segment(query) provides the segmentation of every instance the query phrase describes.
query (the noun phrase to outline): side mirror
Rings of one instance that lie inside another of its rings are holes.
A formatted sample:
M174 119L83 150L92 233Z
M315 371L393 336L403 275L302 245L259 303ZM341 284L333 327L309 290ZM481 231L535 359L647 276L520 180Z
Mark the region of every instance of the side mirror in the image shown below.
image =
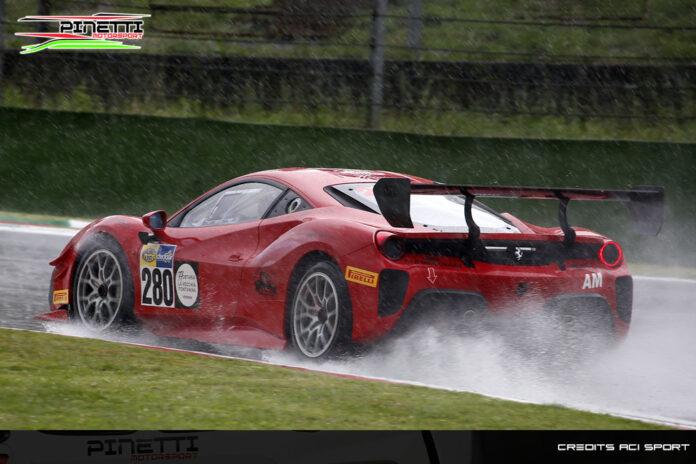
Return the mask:
M156 233L163 231L166 225L167 219L167 215L165 211L161 210L150 212L142 216L142 221L145 226L146 227Z

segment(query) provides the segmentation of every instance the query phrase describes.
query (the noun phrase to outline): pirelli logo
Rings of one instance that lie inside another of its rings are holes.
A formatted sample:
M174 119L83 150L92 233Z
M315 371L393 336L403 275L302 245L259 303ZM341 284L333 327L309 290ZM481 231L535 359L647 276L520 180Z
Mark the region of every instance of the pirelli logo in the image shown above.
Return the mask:
M67 304L69 303L68 294L68 290L66 289L64 290L57 290L53 292L53 295L52 300L53 304Z
M349 266L347 266L345 276L346 280L352 282L372 287L376 287L378 280L378 275L377 273L361 269Z

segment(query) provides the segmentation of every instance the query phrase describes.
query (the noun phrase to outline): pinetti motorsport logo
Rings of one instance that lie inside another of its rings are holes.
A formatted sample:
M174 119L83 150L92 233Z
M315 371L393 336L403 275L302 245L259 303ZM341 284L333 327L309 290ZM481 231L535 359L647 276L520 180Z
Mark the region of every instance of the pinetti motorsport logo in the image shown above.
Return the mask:
M122 43L122 40L142 40L144 35L144 19L151 15L139 14L113 13L97 13L90 16L26 16L19 19L19 23L32 23L47 22L58 23L58 32L19 32L14 34L17 36L47 39L41 43L23 46L20 54L30 54L50 49L61 50L111 50L140 49L140 46Z

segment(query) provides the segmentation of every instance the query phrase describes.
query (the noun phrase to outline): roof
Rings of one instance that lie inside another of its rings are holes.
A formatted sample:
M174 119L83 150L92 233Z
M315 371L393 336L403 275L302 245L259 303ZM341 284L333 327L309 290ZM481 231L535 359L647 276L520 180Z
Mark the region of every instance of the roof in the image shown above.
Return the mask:
M375 182L382 178L389 177L403 177L408 178L415 183L429 183L433 181L422 178L405 174L386 171L349 169L339 168L309 168L291 167L250 173L234 180L238 181L247 178L263 178L280 182L290 186L300 194L306 197L316 206L329 206L335 202L325 193L324 188L331 185L347 183L368 182Z

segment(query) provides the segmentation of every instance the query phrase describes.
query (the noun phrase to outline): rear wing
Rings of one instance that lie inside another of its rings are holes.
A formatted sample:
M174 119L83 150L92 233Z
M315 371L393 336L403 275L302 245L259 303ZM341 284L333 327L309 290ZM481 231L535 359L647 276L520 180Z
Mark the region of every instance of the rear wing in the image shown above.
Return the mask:
M412 184L408 178L381 178L372 189L382 214L392 227L407 228L414 228L410 215L410 198L411 194L426 195L465 195L465 218L469 231L469 240L476 241L481 231L474 221L471 210L475 197L525 198L530 199L554 199L559 201L558 219L564 235L564 243L569 246L575 242L575 232L568 222L567 215L567 206L570 200L595 201L616 201L624 203L627 207L637 232L646 235L658 235L663 223L664 188L660 187L640 187L628 190L555 188L499 186L482 186L431 184Z

